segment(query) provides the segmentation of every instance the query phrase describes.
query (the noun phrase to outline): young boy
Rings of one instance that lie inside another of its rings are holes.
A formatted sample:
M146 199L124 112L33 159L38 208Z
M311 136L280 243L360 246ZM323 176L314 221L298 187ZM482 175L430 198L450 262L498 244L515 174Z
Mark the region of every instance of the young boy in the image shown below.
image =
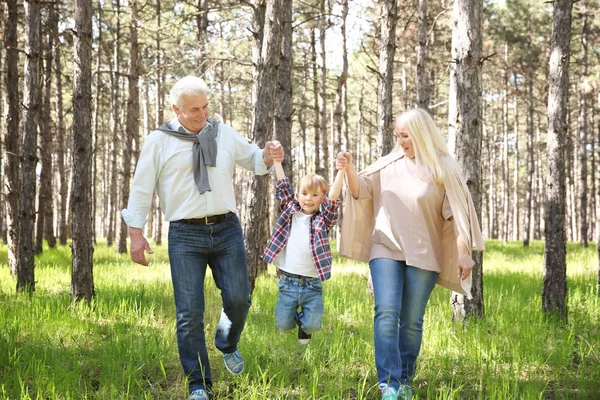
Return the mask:
M273 263L283 272L279 282L279 293L276 309L276 326L283 331L289 331L298 325L298 343L309 344L312 334L321 328L321 320L324 308L322 294L322 282L330 278L332 259L327 232L337 223L339 206L341 202L338 198L340 194L345 170L339 170L327 198L326 194L328 186L324 178L318 175L310 174L302 178L299 183L299 192L296 199L289 181L285 176L281 163L275 160L274 166L278 181L276 185L276 197L280 203L281 213L263 255L264 262Z

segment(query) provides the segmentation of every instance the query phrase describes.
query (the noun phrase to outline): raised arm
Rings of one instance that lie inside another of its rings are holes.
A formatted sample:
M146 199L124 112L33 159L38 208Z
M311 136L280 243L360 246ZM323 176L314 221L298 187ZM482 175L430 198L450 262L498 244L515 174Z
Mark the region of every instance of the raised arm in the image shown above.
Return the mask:
M352 161L352 155L348 152L340 152L336 157L336 169L345 169L345 171L348 183L348 186L354 198L359 198L359 186L360 186L358 174L354 168Z
M329 199L334 200L338 200L342 188L344 176L345 174L345 169L338 169L337 173L328 195Z
M286 176L281 162L279 161L274 161L274 167L276 175L277 181L284 179Z

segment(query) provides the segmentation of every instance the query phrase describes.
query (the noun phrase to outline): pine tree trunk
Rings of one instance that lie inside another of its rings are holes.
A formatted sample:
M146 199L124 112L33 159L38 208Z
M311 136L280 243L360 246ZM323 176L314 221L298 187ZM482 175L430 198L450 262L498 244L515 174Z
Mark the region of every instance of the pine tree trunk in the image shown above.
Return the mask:
M260 61L257 65L256 98L261 100L254 103L254 114L252 128L253 140L259 147L263 148L267 140L271 137L273 124L273 115L277 93L277 81L279 60L281 47L282 5L283 0L267 0L264 22L264 37L262 41ZM268 176L255 176L251 185L249 204L244 220L244 225L251 293L254 289L256 277L267 268L261 258L268 235L268 202L264 195L268 190Z
M544 266L542 300L543 310L547 313L557 313L566 318L567 314L566 303L567 286L566 273L565 196L564 146L568 128L567 121L567 106L571 28L572 0L555 0L552 29L548 105L547 158L546 194L545 205L545 232L546 244L544 254Z
M330 167L329 162L330 158L330 154L327 124L328 117L327 104L327 73L326 50L326 31L328 28L328 18L326 15L325 4L325 0L320 0L319 36L321 54L321 58L320 93L321 102L320 107L321 118L320 131L320 135L322 142L322 155L323 159L322 170L318 174L322 175L327 181L330 177L329 175Z
M197 0L197 5L196 22L198 31L197 33L198 47L199 51L197 54L198 60L197 64L199 69L200 76L204 75L208 68L208 62L206 59L208 52L208 0Z
M380 41L379 72L378 102L377 107L377 137L378 155L383 156L389 153L394 147L393 117L392 110L393 78L393 66L396 47L395 40L396 37L395 32L398 16L397 5L397 0L383 0L382 5Z
M165 90L164 86L165 78L165 70L163 64L164 56L164 52L161 48L161 32L162 28L161 11L161 0L157 0L156 4L157 10L157 23L156 40L155 40L157 52L156 91L156 96L155 121L157 126L164 122L164 108ZM154 212L155 212L154 217L155 220L154 229L152 233L154 241L157 245L162 245L162 229L163 217L158 196L154 192L153 196Z
M342 0L341 4L342 8L341 34L342 44L342 70L337 79L336 101L335 105L334 118L336 137L336 142L333 148L335 149L334 153L336 153L347 148L348 141L347 134L347 121L344 121L343 116L347 106L347 89L348 67L347 42L346 31L346 21L348 13L348 0Z
M122 175L121 186L121 209L127 208L131 175L132 146L135 137L139 135L139 88L138 79L139 75L138 56L138 32L137 25L138 21L137 4L136 0L129 0L129 5L131 10L130 33L130 42L129 55L130 69L128 79L128 92L127 111L126 134L121 162L121 171ZM128 227L123 221L120 225L120 232L117 251L121 254L127 253L127 233Z
M36 175L36 166L38 161L37 148L37 135L40 104L39 75L39 40L40 12L38 0L25 0L24 4L25 8L25 54L24 83L23 138L21 174L20 207L20 217L21 221L17 267L17 291L26 291L31 292L35 291L34 264L34 244L33 240L35 216Z
M100 90L101 84L101 75L103 39L103 23L102 16L103 6L101 2L97 2L98 10L96 19L98 28L98 48L96 51L96 78L94 91L95 95L94 101L93 120L93 134L95 154L103 154L100 149L105 149L107 140L105 136L99 133L100 106L103 98L103 90ZM98 179L100 175L98 171L98 159L104 161L105 157L93 157L93 182L92 191L93 207L92 230L94 233L94 242L97 236L96 221L98 203L99 199L103 199L103 209L101 213L103 221L106 214L106 207L104 207L104 199L107 198L106 183L99 184ZM103 163L102 174L105 174L107 164ZM97 187L101 187L101 197L97 193ZM102 226L102 233L104 233L104 226Z
M503 207L502 230L502 240L506 243L509 239L509 223L510 219L509 214L510 210L509 206L510 202L509 198L510 188L510 170L508 153L509 145L509 139L508 135L509 131L508 122L508 47L506 43L505 48L505 57L504 61L506 66L504 72L503 85L503 99L502 103L503 107L502 114L502 130L503 136L502 159L502 203Z
M72 267L71 300L77 302L84 300L89 303L94 295L93 270L93 261L92 200L91 196L92 172L92 159L93 155L91 122L92 106L92 96L91 89L92 85L91 66L92 18L92 0L76 0L75 19L75 60L73 102L73 168L78 172L73 174L71 198L71 203L73 219L72 226L73 237L72 248Z
M57 135L56 139L57 145L57 151L56 158L59 182L59 190L58 225L59 243L66 246L69 233L69 226L67 222L68 214L67 202L68 200L68 183L69 181L67 173L65 155L66 137L63 113L62 75L61 52L59 42L54 49L55 70L56 76L56 104L57 126ZM60 16L60 4L56 3L59 11Z
M519 240L520 231L519 210L519 167L520 169L519 160L519 124L518 101L518 94L519 92L518 87L517 74L513 72L513 76L515 80L514 109L514 121L513 126L514 138L514 160L513 181L513 185L512 189L513 193L512 208L513 209L512 216L512 240L515 241Z
M534 141L533 120L534 116L533 79L533 67L531 64L531 60L529 60L528 73L528 116L527 139L527 170L526 193L526 199L524 221L524 237L523 244L525 247L529 246L531 236L532 222L532 201L534 196L533 192L534 168ZM530 48L531 38L528 36L528 48Z
M292 115L293 111L292 82L293 55L292 54L293 22L292 1L283 1L281 20L283 29L282 30L281 53L280 57L278 79L279 89L277 92L277 97L275 115L275 139L281 143L286 152L287 156L282 164L285 174L291 180L293 188L292 153ZM277 209L279 208L278 204L274 204Z
M316 43L316 32L313 27L311 30L311 58L313 85L313 95L314 103L313 108L314 122L313 127L315 155L315 173L321 175L323 174L321 155L321 132L320 123L321 125L320 116L319 93L319 85L317 64Z
M56 31L58 21L54 9L54 4L49 4L49 16L46 27L46 35L47 39L45 49L44 80L44 97L43 106L41 110L40 131L41 140L40 153L41 157L40 190L38 198L37 230L36 235L36 242L35 253L41 253L43 248L43 239L46 239L49 247L52 248L56 246L56 239L54 235L53 190L52 155L53 149L54 125L52 120L50 103L51 99L53 55L54 36Z
M582 35L581 39L582 45L581 72L580 83L581 81L580 98L579 121L579 165L580 171L579 182L580 182L578 191L579 195L580 231L580 243L583 248L587 248L588 244L588 217L587 213L588 209L587 160L587 155L588 103L589 92L587 87L588 71L588 32L587 13L584 3L581 7L582 29Z
M117 163L119 150L118 146L121 137L119 111L120 106L119 101L120 79L120 54L119 50L120 42L120 0L116 0L116 18L115 37L113 53L113 62L111 68L111 98L112 138L109 149L110 163L109 195L108 216L108 225L106 242L107 246L112 246L115 239L116 232L116 220L115 222L117 203L117 178L118 174L117 167Z
M19 112L20 103L19 96L19 59L17 33L18 16L17 11L17 0L6 0L8 10L4 33L4 45L6 49L5 60L5 68L6 72L4 76L5 81L6 105L7 110L6 116L5 154L4 158L6 181L7 213L8 264L12 275L17 274L17 265L19 246L20 228L20 201L19 197L20 179Z
M427 0L419 0L418 33L417 59L416 74L416 87L417 103L418 107L422 108L429 111L430 95L429 87L427 79L428 75L426 67L427 47L427 33L428 29L427 18Z
M455 138L455 157L460 166L474 201L476 211L481 221L481 149L482 127L481 102L481 64L482 52L481 13L482 3L478 1L462 0L455 0L454 7L454 25L452 35L452 61L450 79L449 114L449 138ZM484 314L483 290L483 257L481 252L474 252L473 257L475 264L472 273L472 301L457 293L453 293L451 300L454 318L462 318L466 316L480 316ZM450 141L451 147L454 142Z

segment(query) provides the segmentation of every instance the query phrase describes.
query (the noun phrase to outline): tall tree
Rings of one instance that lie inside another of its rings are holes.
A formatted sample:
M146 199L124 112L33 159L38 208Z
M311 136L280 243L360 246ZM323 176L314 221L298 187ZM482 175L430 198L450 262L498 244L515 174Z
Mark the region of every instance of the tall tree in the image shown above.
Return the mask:
M329 22L328 13L325 8L326 0L320 0L319 13L319 38L321 63L320 86L320 96L321 100L320 109L320 138L323 144L322 151L323 162L321 175L328 179L329 177L330 165L329 167L330 153L328 136L328 126L327 121L329 116L327 106L327 80L326 37L326 32L329 27Z
M525 247L529 246L532 224L532 207L533 199L534 161L534 120L534 116L533 77L534 72L532 64L531 57L528 57L527 79L528 87L528 110L527 139L527 172L525 209L524 222L524 235L523 244ZM532 35L530 30L527 39L527 48L531 50ZM531 18L529 18L528 23L529 29L531 26Z
M34 267L34 247L33 238L35 218L36 166L38 161L37 150L37 136L40 93L39 88L39 40L40 12L38 0L25 0L25 31L26 41L25 46L24 103L23 117L24 125L22 148L20 210L20 219L21 219L17 268L17 291L26 291L31 292L35 290Z
M579 167L580 171L579 188L580 238L581 246L585 248L588 246L588 184L587 164L588 142L587 138L588 122L588 97L590 92L588 88L588 37L589 31L586 4L584 3L581 8L582 27L581 46L582 44L580 85L579 124Z
M383 0L381 12L379 67L379 81L377 107L377 142L379 157L388 154L394 147L393 119L392 108L393 78L393 67L395 52L396 51L395 34L398 17L397 0Z
M198 67L200 76L204 75L208 68L207 56L208 54L208 27L209 23L208 18L208 0L197 0L197 9L196 18L197 30L198 50L199 48L198 57Z
M545 232L546 244L544 252L544 267L542 297L543 310L548 313L556 312L566 318L567 314L566 303L567 288L566 271L565 201L565 173L564 169L565 145L565 139L568 131L567 116L567 107L572 7L572 0L554 0L551 46L548 104L547 157L546 191L545 206Z
M4 85L5 91L6 120L5 153L3 159L5 163L7 207L8 243L8 261L11 274L16 274L19 245L20 207L19 191L20 187L19 162L20 157L19 134L19 73L18 69L19 59L19 54L17 50L17 27L18 21L17 0L6 0L8 11L4 29L5 63Z
M264 21L264 35L256 74L256 98L261 100L254 103L254 112L252 128L253 141L262 148L272 135L273 113L276 96L278 68L281 46L281 28L282 4L284 0L267 0ZM244 224L244 228L248 260L251 292L253 291L256 278L258 274L266 269L266 265L261 258L268 235L267 227L268 203L264 195L268 189L268 176L254 176L249 193L251 197L248 210Z
M53 172L52 158L53 148L54 126L51 113L51 99L53 67L53 51L55 31L58 27L58 19L54 10L55 5L51 3L48 6L48 18L43 36L45 39L43 85L44 92L43 99L43 106L40 113L40 146L41 164L37 219L35 253L42 253L43 238L47 240L48 244L51 248L56 246L56 239L54 233L54 215L52 182Z
M288 152L288 155L292 155L291 151L292 147L292 122L293 104L292 79L293 57L292 51L293 37L293 1L283 1L281 20L283 29L282 29L281 52L279 66L278 77L277 106L275 112L275 137ZM293 161L290 156L290 159L285 159L282 164L285 174L293 183L293 176L292 165Z
M66 133L64 119L62 84L62 69L60 40L55 40L54 55L56 79L56 104L57 126L56 130L57 134L56 140L57 148L56 160L59 179L59 193L58 222L59 244L66 245L69 234L68 213L67 207L68 193L68 175L66 165ZM56 6L60 12L60 1L57 1Z
M73 234L72 251L72 266L71 299L76 302L84 300L89 303L94 295L93 270L93 253L92 208L91 188L92 158L93 154L91 118L92 112L92 81L91 70L92 16L92 0L76 0L75 17L75 35L73 107L73 168L78 172L72 175L71 207L73 216L72 229Z
M116 7L115 16L116 20L114 45L113 52L113 61L111 65L111 100L112 138L109 151L110 161L110 177L108 181L113 183L117 181L117 165L119 149L118 145L120 142L120 127L121 123L120 118L120 98L119 94L120 86L120 19L121 7L120 0L116 0L115 7ZM108 212L108 225L106 242L107 246L112 246L116 232L116 224L117 184L110 184Z
M481 219L481 152L482 142L481 83L482 38L481 28L482 14L481 9L483 4L479 1L465 0L455 0L454 7L454 22L452 34L452 61L450 77L449 116L449 136L450 148L453 148L457 161L461 168L472 196L479 219ZM467 316L480 316L484 314L483 291L483 271L482 267L483 257L481 252L474 252L473 257L475 265L472 272L473 287L471 292L474 299L469 300L463 295L453 292L451 300L454 318L460 318Z
M337 79L336 101L334 115L335 129L337 138L334 148L336 153L347 147L349 142L348 131L347 98L348 62L346 23L348 12L348 0L341 0L342 12L341 34L342 42L342 69L340 74Z
M418 31L417 61L416 72L416 87L417 103L418 107L422 108L429 111L430 93L428 82L428 76L426 67L427 47L427 35L428 31L427 18L427 0L419 0Z
M323 175L323 171L321 156L321 130L320 126L321 122L320 114L319 95L319 85L317 61L316 38L316 30L313 26L311 29L311 58L313 90L313 129L315 153L315 174Z
M155 40L156 48L156 75L155 79L156 83L155 120L157 125L164 123L165 89L164 85L165 79L165 69L163 65L164 59L164 51L161 47L162 38L161 37L162 26L161 11L161 0L156 0L156 7L157 27ZM162 245L162 213L158 196L154 192L152 202L154 205L154 218L155 220L153 232L149 232L148 235L152 234L154 240L157 245Z
M121 171L122 175L121 184L121 209L127 208L127 203L129 196L129 190L131 175L132 143L135 137L139 135L139 84L138 79L139 75L138 56L138 17L137 4L136 0L129 0L129 5L131 10L130 31L130 50L129 54L130 66L128 81L128 91L126 133L121 161ZM125 223L121 223L119 239L117 249L120 254L127 253L127 231L128 227Z

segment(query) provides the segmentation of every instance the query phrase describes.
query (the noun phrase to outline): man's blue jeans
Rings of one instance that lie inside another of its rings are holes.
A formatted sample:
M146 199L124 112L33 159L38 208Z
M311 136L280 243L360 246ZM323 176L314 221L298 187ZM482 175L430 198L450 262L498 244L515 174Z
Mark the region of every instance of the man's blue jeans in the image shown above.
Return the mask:
M380 389L389 386L398 389L400 384L410 384L416 370L416 360L421 349L423 320L426 306L439 274L433 271L429 271L410 266L403 261L381 258L370 260L370 268L373 284L375 303L374 332L376 366Z
M279 282L279 295L275 310L277 327L283 331L288 331L299 325L305 333L311 334L321 329L321 321L324 309L322 293L323 289L322 283L319 278L299 278L282 275ZM298 307L302 307L302 311L298 313Z
M212 379L205 339L204 324L205 301L204 294L204 282L207 265L210 266L216 286L221 290L223 309L214 340L215 346L224 353L231 353L235 351L251 304L247 261L241 226L238 217L234 215L223 222L210 225L190 224L183 222L171 222L169 229L168 246L177 317L177 337L179 356L185 373L188 378L190 392L202 388L211 389Z

